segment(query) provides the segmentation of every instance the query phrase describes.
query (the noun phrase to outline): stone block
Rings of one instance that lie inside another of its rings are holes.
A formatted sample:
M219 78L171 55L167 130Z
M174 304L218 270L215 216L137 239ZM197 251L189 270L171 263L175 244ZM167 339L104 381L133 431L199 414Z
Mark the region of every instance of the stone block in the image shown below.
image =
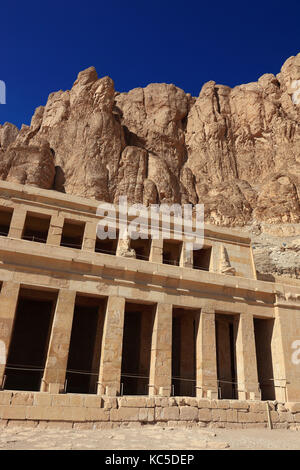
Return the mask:
M34 394L29 392L13 392L11 400L11 404L14 405L31 405L33 404Z
M0 394L0 405L9 405L11 401L12 393L12 392L1 391Z
M249 411L252 412L266 412L267 407L266 402L250 402L249 407Z
M217 422L226 422L227 418L227 415L226 410L222 409L212 409L212 421Z
M225 400L214 400L217 409L227 409L231 408L230 403L230 402L231 401L223 399Z
M110 410L110 417L111 421L117 421L121 422L128 421L139 421L139 408L126 407L122 407L122 408Z
M279 413L276 411L270 411L270 415L272 423L280 422L279 421Z
M153 397L146 397L146 407L150 408L154 408L155 406L155 398Z
M70 406L70 399L68 394L53 394L52 397L52 405L53 407Z
M250 406L250 405L247 401L235 400L230 400L230 408L232 409L249 410Z
M193 421L194 420L198 420L198 415L199 411L197 407L187 406L181 406L180 409L180 420L189 420Z
M204 408L198 410L198 417L199 421L208 422L210 422L212 419L212 411L210 409Z
M93 407L87 407L89 408L85 408L85 420L88 421L109 421L110 413L109 411L99 407L91 408Z
M179 407L172 406L174 407L159 407L155 408L155 420L158 421L180 420L179 410Z
M185 401L186 401L186 405L190 406L191 407L198 407L198 402L197 398L191 397L187 397Z
M86 395L84 398L84 406L87 408L102 408L104 403L103 399L101 396L97 395Z
M295 413L294 415L293 413L294 422L299 423L300 423L300 413Z
M160 407L165 407L169 406L169 398L165 397L155 397L155 406Z
M52 402L52 395L48 393L40 392L38 392L34 394L33 406L42 406L47 407L51 406Z
M154 420L154 408L140 408L139 413L139 421L146 422L153 422Z
M26 406L24 405L18 405L14 406L1 406L0 409L0 415L2 419L13 420L13 419L20 420L25 420L26 418Z
M237 418L238 411L237 410L227 409L226 412L226 421L229 422L233 423L237 423L238 419Z
M243 423L256 423L258 422L257 413L250 412L238 411L238 422Z
M284 412L280 412L278 413L279 417L279 421L282 422L289 423L293 423L294 421L294 415L290 412L286 411Z
M78 394L69 394L69 402L70 406L75 407L82 407L84 404L84 397L82 395Z
M128 407L139 408L146 407L146 397L132 396L125 396L127 397L122 397L118 399L119 407Z
M285 404L285 407L290 411L293 413L295 413L300 412L300 402L289 402Z
M105 396L103 397L104 401L104 409L110 410L108 409L116 409L118 404L117 403L117 399L112 397L107 397Z
M205 408L209 409L216 408L216 406L215 402L207 399L199 399L197 400L198 406L198 408Z

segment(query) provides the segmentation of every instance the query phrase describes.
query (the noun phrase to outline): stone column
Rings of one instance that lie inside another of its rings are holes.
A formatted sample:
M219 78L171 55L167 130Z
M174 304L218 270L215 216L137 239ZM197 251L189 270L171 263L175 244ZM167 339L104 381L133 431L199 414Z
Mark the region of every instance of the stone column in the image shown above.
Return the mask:
M241 400L245 400L249 399L260 400L261 396L259 388L258 379L256 352L254 329L253 315L249 313L240 314L238 322L235 322L236 340L236 362L238 389L238 398Z
M280 402L300 402L299 352L300 326L300 308L295 308L296 305L289 301L290 305L275 306L275 315L271 343L272 364L275 394L276 400Z
M97 370L97 375L92 375L90 382L90 389L91 393L97 393L98 389L98 381L99 373L98 375L100 365L101 351L104 323L105 313L103 310L103 305L100 305L98 312L98 318L96 330L96 335L93 354L92 364L91 368L93 372Z
M85 226L85 230L84 232L82 249L86 251L94 252L95 250L96 241L97 233L96 234L97 226L97 222L86 222Z
M24 206L19 205L21 206L16 206L13 212L9 230L8 237L13 238L22 238L23 231L24 229L27 211Z
M48 391L58 393L64 390L67 365L74 312L76 295L76 291L61 289L59 292L54 317L46 362L42 383L41 391Z
M111 296L108 299L104 324L101 354L98 388L98 394L104 394L112 396L116 396L120 394L121 369L122 359L123 334L125 305L125 297Z
M218 398L217 367L216 335L215 330L215 314L214 310L208 309L201 309L201 313L198 318L198 325L196 343L196 376L197 398L206 398L213 399Z
M156 263L162 264L163 260L163 239L161 238L159 239L152 239L151 248L150 252L149 261Z
M64 217L57 215L53 215L51 218L49 230L47 239L47 243L55 246L59 246L61 241L62 232L64 223Z
M189 242L183 242L182 247L180 261L180 266L188 268L193 268L193 250L190 248L188 247L192 244Z
M16 312L19 293L20 285L16 283L9 281L4 281L2 286L0 298L0 387L2 383L6 365L7 359L12 333L13 325L15 317Z
M151 357L149 381L149 394L152 395L171 396L172 379L172 305L170 304L158 303L156 310L153 328L151 352Z

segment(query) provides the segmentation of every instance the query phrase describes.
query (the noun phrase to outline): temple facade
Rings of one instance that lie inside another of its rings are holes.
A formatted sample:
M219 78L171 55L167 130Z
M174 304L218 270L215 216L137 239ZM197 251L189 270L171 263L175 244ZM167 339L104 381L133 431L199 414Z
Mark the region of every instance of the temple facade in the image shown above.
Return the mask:
M204 246L200 249L189 253L186 240L164 239L112 240L101 240L95 235L99 218L96 213L99 202L56 192L0 181L0 412L2 420L18 419L61 420L54 403L77 403L78 413L82 413L84 400L98 400L96 409L108 400L139 400L139 409L152 409L151 403L169 408L174 401L191 400L195 403L243 403L277 402L282 403L300 402L300 281L275 278L269 282L258 279L253 259L250 238L237 231L206 225L204 229ZM89 420L82 414L80 421ZM43 402L46 407L37 412Z

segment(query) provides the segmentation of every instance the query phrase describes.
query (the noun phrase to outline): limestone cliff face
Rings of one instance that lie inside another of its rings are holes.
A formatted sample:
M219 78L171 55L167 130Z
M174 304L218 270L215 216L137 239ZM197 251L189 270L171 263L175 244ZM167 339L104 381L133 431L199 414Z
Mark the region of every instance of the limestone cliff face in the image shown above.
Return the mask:
M125 193L131 202L158 203L166 202L193 203L204 203L206 220L218 225L263 227L290 223L297 227L300 222L300 94L295 87L300 88L300 53L286 61L278 75L265 74L256 82L230 88L211 81L203 86L199 96L195 98L173 85L153 84L124 93L117 93L110 77L99 78L93 67L81 72L70 91L59 91L51 94L45 107L37 107L30 126L24 126L19 132L11 123L0 127L0 178L7 180L113 202ZM299 236L300 231L296 229L290 236Z

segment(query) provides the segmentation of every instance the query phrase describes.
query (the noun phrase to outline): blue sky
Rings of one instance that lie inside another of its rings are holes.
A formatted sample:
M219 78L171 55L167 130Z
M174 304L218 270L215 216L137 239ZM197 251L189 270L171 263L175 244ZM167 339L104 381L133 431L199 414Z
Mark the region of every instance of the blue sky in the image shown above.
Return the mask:
M12 1L0 3L0 45L1 49L0 80L5 81L7 89L6 105L0 105L0 123L12 122L20 127L22 123L29 124L35 108L46 103L49 93L61 89L70 89L79 71L92 65L96 67L99 76L109 75L114 79L116 91L124 91L153 82L173 83L197 97L204 82L211 80L231 86L256 80L264 73L278 73L282 64L287 58L300 52L300 2L292 0L288 2L254 1L247 3L243 1L221 1L164 0L134 1L128 0L71 2L62 0L28 2Z

